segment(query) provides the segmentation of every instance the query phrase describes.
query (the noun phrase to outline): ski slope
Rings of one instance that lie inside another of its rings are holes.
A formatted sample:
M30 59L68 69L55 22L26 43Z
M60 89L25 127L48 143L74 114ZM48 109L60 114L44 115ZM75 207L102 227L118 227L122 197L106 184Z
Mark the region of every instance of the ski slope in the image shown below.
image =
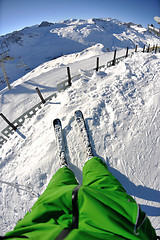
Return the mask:
M85 162L85 155L83 151L83 144L78 136L75 121L73 116L75 110L80 109L83 111L90 137L94 150L94 154L99 156L107 163L110 170L119 180L130 194L140 203L142 208L148 215L158 234L160 228L159 205L159 160L160 150L159 146L160 138L160 124L159 120L160 114L160 85L159 81L160 65L160 54L144 53L139 52L121 62L116 66L109 68L104 68L97 72L87 70L83 70L86 66L81 63L79 71L80 76L74 79L72 86L65 91L57 94L57 97L46 103L37 113L32 119L27 119L24 125L18 129L25 136L25 140L15 132L10 139L0 150L0 187L0 217L1 235L13 228L18 220L23 217L39 196L45 189L53 174L58 170L59 166L54 133L52 125L53 119L59 117L62 121L64 132L69 166L74 172L79 182L82 183L82 168ZM6 90L5 97L10 98L10 104L3 102L3 105L8 104L8 108L12 111L11 107L15 98L19 97L18 91L13 94ZM38 69L39 74L42 73L43 78L47 79L48 73L45 68L45 74L41 65ZM29 93L26 91L20 93L25 106L27 103L25 100ZM34 83L35 75L37 68L34 73L30 73L29 81ZM22 79L18 79L15 83L13 90L22 83ZM43 64L43 67L48 66L53 64L53 61ZM90 61L93 59L89 57Z
M105 65L109 61L113 59L114 52L107 52L102 44L97 44L91 47L90 47L79 53L72 54L65 56L59 58L42 64L28 73L10 85L12 89L9 92L7 88L2 89L0 97L1 98L0 107L0 111L4 113L7 116L9 116L10 121L14 121L18 117L38 103L39 103L39 98L35 89L38 86L42 93L45 98L49 96L54 92L57 91L57 84L67 79L67 68L69 65L71 73L71 78L80 75L80 69L89 70L94 69L96 66L97 57L101 58L100 59L100 65ZM8 125L0 117L0 132ZM117 52L117 57L120 57L126 55L126 48ZM130 49L130 53L134 51L134 49Z
M25 124L18 129L19 133L14 133L7 142L0 150L0 235L4 235L8 231L13 229L19 219L23 217L46 187L52 176L58 170L59 165L53 128L53 119L57 118L61 119L64 131L67 155L70 168L73 170L79 182L82 183L82 169L86 159L83 145L77 131L74 115L74 110L81 109L85 117L90 139L94 150L94 154L101 157L107 164L111 172L122 183L128 194L132 195L149 217L155 230L160 236L160 206L159 202L160 196L159 189L160 165L159 161L160 151L159 145L160 141L160 84L159 80L160 70L160 53L141 53L144 44L160 44L160 39L146 32L145 28L132 24L126 24L114 19L107 19L77 20L74 19L44 27L34 26L12 34L0 37L0 43L5 51L8 46L10 55L14 54L15 60L6 64L6 68L11 82L11 91L1 85L0 96L0 111L12 121L28 110L40 101L34 87L39 87L45 98L57 90L56 85L67 78L66 67L70 67L72 76L74 76L72 86L63 92L57 93L57 97L45 103L43 107L30 119L26 119ZM108 68L104 67L97 72L90 70L96 67L96 58L100 56L100 65L104 65L113 58L113 49L118 48L117 57L125 55L127 45L133 49L137 43L140 51L127 58L114 67ZM25 75L25 68L17 69L15 67L19 60L19 56L33 69ZM62 46L66 46L62 56L50 61L46 61L61 54ZM0 118L0 131L6 127L6 123Z

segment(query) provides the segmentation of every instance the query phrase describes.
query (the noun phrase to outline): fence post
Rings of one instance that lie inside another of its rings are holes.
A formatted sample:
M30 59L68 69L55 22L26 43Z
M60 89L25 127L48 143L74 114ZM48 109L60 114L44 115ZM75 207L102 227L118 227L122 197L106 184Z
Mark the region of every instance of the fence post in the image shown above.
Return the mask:
M97 72L99 68L99 57L97 57L97 61L96 70Z
M156 44L155 51L156 54L157 52L158 44Z
M126 59L128 56L128 50L129 48L127 46L126 53Z
M150 45L150 43L148 46L147 53L149 53Z
M116 52L117 50L114 51L113 66L115 66L116 62Z
M0 115L7 123L15 132L17 129L17 127L12 124L3 114L4 113L0 113Z
M137 48L138 46L136 44L135 51L136 52L137 52Z
M71 80L70 68L68 66L67 68L68 78L68 83L70 87L72 85Z
M143 48L143 54L145 51L145 44Z
M43 104L46 102L41 93L38 87L36 87L36 90Z
M8 78L5 68L4 61L0 61L0 66L1 64L2 70L5 78L6 84L7 82L8 89L12 89L11 88Z

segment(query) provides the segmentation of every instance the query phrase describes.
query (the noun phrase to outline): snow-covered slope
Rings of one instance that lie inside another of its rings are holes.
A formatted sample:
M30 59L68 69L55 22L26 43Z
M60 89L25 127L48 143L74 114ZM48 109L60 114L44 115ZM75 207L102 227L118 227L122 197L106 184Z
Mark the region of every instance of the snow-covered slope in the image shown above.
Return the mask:
M39 87L44 97L50 96L53 92L57 91L57 84L67 79L67 66L69 66L71 70L71 77L75 76L79 73L79 69L88 70L95 68L96 64L96 59L99 55L101 65L106 64L108 61L113 59L113 52L107 53L102 44L97 44L93 46L86 49L81 52L68 55L50 61L42 64L18 80L11 84L12 89L8 91L8 89L6 88L0 91L1 95L0 110L5 116L9 117L10 121L13 121L35 105L35 104L39 103L39 98L35 90L36 87ZM0 117L0 131L2 131L7 125ZM126 54L126 49L117 52L117 56L122 56Z
M109 68L104 67L97 73L92 70L96 64L96 57L100 56L100 65L105 64L113 58L113 49L118 48L117 55L124 56L127 47L134 48L136 44L141 48L145 44L160 44L160 39L150 34L143 28L132 23L123 23L113 19L102 19L78 20L72 19L55 24L44 22L38 26L34 26L0 37L0 44L4 52L9 48L9 55L16 59L5 63L6 69L10 79L12 89L10 90L1 85L0 98L0 110L12 121L40 101L34 88L39 87L45 98L57 90L56 85L67 78L66 66L70 67L72 76L78 75L73 80L73 85L64 92L58 93L57 97L49 101L30 119L26 119L25 124L18 129L20 134L14 133L9 140L0 150L0 231L1 235L13 228L18 220L23 217L44 190L52 176L59 167L54 134L52 124L54 118L60 118L63 124L69 165L77 177L78 181L82 183L82 168L85 162L85 155L83 151L83 145L78 137L74 116L74 110L81 109L84 114L95 154L101 157L107 163L110 170L120 181L128 192L141 204L142 208L148 215L158 234L160 234L159 201L160 197L159 190L159 161L160 151L159 147L160 137L160 85L159 81L160 67L160 53L136 53L116 66ZM6 126L5 122L0 118L0 131ZM27 65L17 69L17 64L24 61ZM33 68L33 69L26 74L26 69Z
M59 167L54 134L52 126L53 119L57 117L61 119L63 125L67 150L69 165L76 175L80 183L82 182L82 168L85 162L85 155L83 152L83 144L78 136L75 121L73 116L75 110L80 109L83 111L89 131L90 138L94 149L94 153L99 156L107 163L110 170L120 181L128 192L141 204L142 208L149 216L158 234L159 230L159 169L160 167L159 162L160 150L159 146L160 138L160 85L159 81L160 65L160 54L144 53L137 53L112 68L104 68L97 73L93 71L86 70L86 53L85 51L84 61L80 61L79 69L80 76L74 79L72 86L64 92L59 93L57 97L46 103L42 109L31 119L26 120L25 125L18 130L25 136L25 140L19 135L15 133L11 138L0 150L0 217L1 235L14 227L18 219L24 216L24 215L37 199L39 194L43 192L52 176ZM2 105L8 104L8 109L12 112L11 106L14 99L19 98L19 94L18 87L23 86L24 78L29 89L36 79L36 77L32 77L41 70L44 78L49 80L49 74L52 61L42 65L28 76L15 82L14 94L6 91L5 98L3 98ZM20 92L23 101L28 94L27 88ZM92 57L88 59L87 65L94 65ZM64 71L63 65L59 67L59 75ZM76 61L72 66L72 69L78 68ZM73 60L70 54L68 61ZM67 55L64 60L67 61Z
M103 44L106 51L111 51L116 48L121 49L126 47L133 48L137 45L142 48L145 45L152 44L160 44L160 39L149 33L142 26L131 23L126 23L113 19L107 18L109 19L98 19L82 20L72 19L53 24L51 23L43 22L39 25L25 28L20 31L16 31L12 33L0 37L0 53L9 50L8 53L10 56L16 58L12 61L7 61L5 64L8 76L11 82L21 77L30 70L47 61L64 55L81 51L98 43ZM4 81L2 71L0 68L0 80Z

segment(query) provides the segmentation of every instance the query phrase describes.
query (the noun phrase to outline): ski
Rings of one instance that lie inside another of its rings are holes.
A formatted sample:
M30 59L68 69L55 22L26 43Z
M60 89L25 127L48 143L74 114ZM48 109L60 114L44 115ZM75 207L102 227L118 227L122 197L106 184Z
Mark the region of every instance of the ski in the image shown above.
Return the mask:
M67 165L67 162L65 149L65 145L63 137L62 126L60 119L56 118L58 119L56 119L53 121L53 125L55 133L57 146L58 154L60 162L60 164L61 166L66 165Z
M85 150L88 158L92 158L93 156L92 147L90 142L89 137L86 126L83 114L81 111L82 110L76 110L74 114L75 118L80 134L85 147Z

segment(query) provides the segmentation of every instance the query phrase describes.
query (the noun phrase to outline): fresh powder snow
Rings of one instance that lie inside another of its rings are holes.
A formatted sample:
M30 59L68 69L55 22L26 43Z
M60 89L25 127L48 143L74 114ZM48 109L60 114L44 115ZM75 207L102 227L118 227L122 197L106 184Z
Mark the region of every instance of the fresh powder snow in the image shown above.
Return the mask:
M68 162L70 167L76 175L78 181L82 184L82 169L86 159L83 143L77 133L77 128L74 116L74 110L81 109L85 118L91 142L96 156L100 156L107 164L109 169L118 180L122 183L128 194L132 195L149 217L153 226L160 235L159 186L159 160L160 150L159 146L160 138L160 84L159 80L160 66L160 53L142 53L142 48L115 66L107 68L106 63L113 58L113 52L107 52L105 44L97 42L81 51L60 57L42 64L11 84L12 89L2 88L1 93L1 100L0 105L1 111L12 121L40 101L35 91L35 87L39 87L46 98L56 90L56 85L67 78L66 67L70 66L72 76L77 76L72 79L72 86L64 91L57 93L57 97L46 102L43 107L31 119L27 119L22 127L18 128L19 134L15 132L0 150L0 217L1 235L13 229L19 219L23 217L45 189L52 176L59 169L59 164L53 127L54 118L61 118L65 139ZM98 71L90 70L95 67L97 55L100 57L100 64L106 65ZM117 52L117 56L126 55L123 47ZM154 45L157 38L151 35L154 41L150 37L147 41ZM1 130L5 128L6 123L0 118ZM115 25L119 26L119 21L114 20ZM59 29L59 35L65 32Z

